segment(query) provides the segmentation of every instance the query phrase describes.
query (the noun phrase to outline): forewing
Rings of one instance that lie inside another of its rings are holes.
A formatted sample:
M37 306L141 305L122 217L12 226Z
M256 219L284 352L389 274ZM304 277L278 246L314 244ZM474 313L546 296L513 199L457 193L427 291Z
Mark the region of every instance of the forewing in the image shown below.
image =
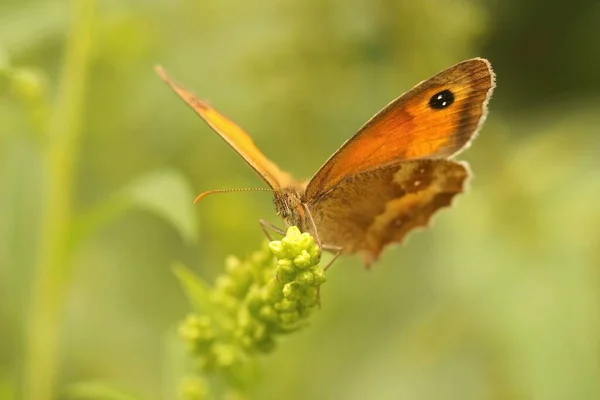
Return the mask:
M403 161L427 158L446 158L454 155L466 146L476 134L487 113L487 103L495 85L494 74L488 60L477 58L462 62L426 80L392 102L373 117L327 161L308 183L306 194L306 200L314 200L326 193L346 177L356 175ZM445 90L449 90L453 95L453 102L447 108L437 109L430 105L431 97Z
M254 143L249 135L237 125L213 108L198 98L192 93L171 79L163 68L159 66L155 68L158 74L171 88L178 95L243 158L265 181L273 190L278 190L287 185L291 180L290 175L280 169L262 153Z

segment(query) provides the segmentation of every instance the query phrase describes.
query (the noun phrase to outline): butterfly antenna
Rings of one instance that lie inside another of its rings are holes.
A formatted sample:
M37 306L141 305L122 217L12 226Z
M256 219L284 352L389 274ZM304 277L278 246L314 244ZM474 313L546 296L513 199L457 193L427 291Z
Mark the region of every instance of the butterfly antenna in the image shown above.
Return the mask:
M226 189L212 190L204 192L197 196L194 201L194 204L196 204L203 198L209 195L217 193L237 192L256 191L271 191L272 193L272 189L266 188L241 188L239 189Z

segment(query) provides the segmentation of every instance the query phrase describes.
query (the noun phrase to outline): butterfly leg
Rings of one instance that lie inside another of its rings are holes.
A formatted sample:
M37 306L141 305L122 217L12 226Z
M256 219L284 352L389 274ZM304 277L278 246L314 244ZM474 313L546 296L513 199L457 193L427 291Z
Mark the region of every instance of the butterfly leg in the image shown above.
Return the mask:
M331 259L323 269L326 271L336 260L341 254L343 249L342 248L342 247L330 245L322 245L322 249L332 253L333 255L332 259Z
M259 222L264 233L271 242L273 240L271 236L270 231L272 231L279 234L283 236L285 236L285 232L283 229L279 228L278 227L263 219L260 219Z
M320 249L330 252L334 253L333 257L327 264L323 269L325 271L332 265L334 261L338 258L342 251L342 248L337 246L326 245L322 245ZM319 286L317 290L317 297L318 307L321 308L320 289L322 288Z
M320 249L322 248L322 244L318 234L317 228L311 212L306 203L303 203L302 205L305 211L305 214L307 217L311 227L310 232L315 240L316 244L318 245Z

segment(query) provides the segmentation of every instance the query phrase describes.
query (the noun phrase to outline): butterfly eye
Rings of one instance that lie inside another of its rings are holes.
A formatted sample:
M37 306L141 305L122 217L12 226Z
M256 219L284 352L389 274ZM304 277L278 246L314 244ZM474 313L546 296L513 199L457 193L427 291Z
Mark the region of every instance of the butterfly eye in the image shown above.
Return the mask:
M283 201L278 208L279 214L283 219L286 219L290 217L291 216L291 212L289 207L287 203L284 201Z
M439 92L432 96L429 102L429 106L433 109L440 110L446 108L451 105L454 101L454 94L450 90L446 89Z

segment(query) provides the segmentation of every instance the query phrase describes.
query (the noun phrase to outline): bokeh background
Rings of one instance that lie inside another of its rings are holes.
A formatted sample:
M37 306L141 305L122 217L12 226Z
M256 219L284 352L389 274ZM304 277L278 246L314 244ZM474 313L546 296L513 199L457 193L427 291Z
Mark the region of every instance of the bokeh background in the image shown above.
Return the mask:
M593 0L428 0L420 1L384 0L146 0L0 0L0 399L23 398L32 376L53 376L55 398L65 398L69 385L97 380L142 399L173 398L178 359L171 354L176 344L176 326L190 308L170 266L180 260L210 282L221 271L226 254L246 255L264 240L256 220L262 217L277 223L269 192L225 194L208 198L193 208L194 195L207 189L263 186L261 179L154 75L153 65L161 63L171 74L249 131L266 154L297 177L309 177L333 151L382 106L418 82L459 61L476 55L490 58L499 78L487 123L472 147L458 158L470 161L475 176L469 192L436 217L432 229L413 233L405 244L388 249L371 271L365 271L358 258L345 257L335 264L322 291L322 305L310 328L286 338L272 355L261 358L261 371L251 395L256 399L598 399L600 395L600 40L600 2Z

